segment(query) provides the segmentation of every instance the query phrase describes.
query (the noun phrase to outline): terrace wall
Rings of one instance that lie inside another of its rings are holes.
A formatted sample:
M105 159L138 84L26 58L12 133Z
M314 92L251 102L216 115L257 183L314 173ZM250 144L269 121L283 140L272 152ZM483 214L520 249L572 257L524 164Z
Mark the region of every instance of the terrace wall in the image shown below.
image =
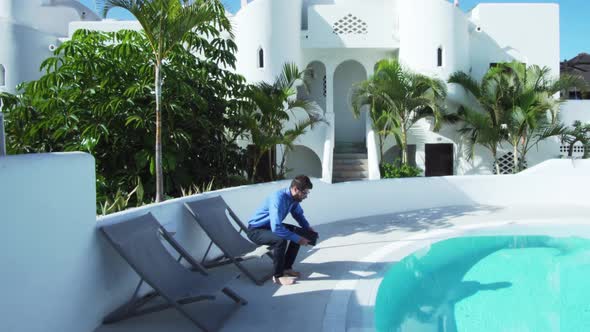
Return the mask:
M227 189L195 196L185 197L122 212L97 219L95 215L95 188L94 161L90 155L79 153L8 156L0 159L0 219L3 223L3 238L0 244L0 291L3 295L0 301L2 331L91 331L100 324L102 317L129 298L139 279L97 231L97 226L119 222L151 211L168 229L175 231L177 239L198 259L202 256L209 241L183 208L183 202L220 194L244 222L266 195L289 184L285 181ZM314 189L303 205L309 220L314 225L358 217L453 205L491 205L501 207L523 205L540 206L589 206L585 190L590 184L590 162L586 160L554 160L544 170L531 175L476 176L398 179L330 184L314 179ZM560 176L546 176L555 168L559 169ZM578 174L574 181L566 175L573 170Z

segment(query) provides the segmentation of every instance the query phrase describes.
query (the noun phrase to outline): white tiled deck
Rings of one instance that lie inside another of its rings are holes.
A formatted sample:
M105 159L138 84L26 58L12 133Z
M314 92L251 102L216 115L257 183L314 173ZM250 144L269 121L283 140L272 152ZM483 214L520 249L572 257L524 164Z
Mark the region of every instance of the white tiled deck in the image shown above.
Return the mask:
M306 247L301 250L296 268L305 276L293 286L280 287L269 282L262 286L257 286L244 277L236 279L230 277L238 272L234 266L228 266L214 270L215 275L231 278L228 285L249 301L249 304L240 308L224 322L223 331L372 331L372 306L381 277L388 267L412 251L436 241L466 233L489 228L493 232L502 232L502 225L555 224L585 224L590 218L590 211L580 206L518 206L507 208L488 206L451 206L334 222L316 227L322 237L316 248ZM154 332L167 331L193 331L198 330L193 324L173 309L98 328L95 332L130 331ZM194 309L202 311L202 317L210 317L216 307L208 304L205 308L197 304ZM255 267L270 270L271 264L269 260L257 262Z

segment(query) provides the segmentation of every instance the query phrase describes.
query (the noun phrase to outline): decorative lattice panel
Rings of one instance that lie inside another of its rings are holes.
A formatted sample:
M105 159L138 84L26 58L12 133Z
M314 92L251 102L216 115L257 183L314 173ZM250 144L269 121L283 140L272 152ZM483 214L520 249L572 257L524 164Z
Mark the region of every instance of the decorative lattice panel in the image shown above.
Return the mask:
M333 33L342 35L343 34L368 34L368 28L367 23L362 20L356 16L352 15L353 14L348 14L333 24Z
M500 172L500 174L512 174L514 165L513 160L513 154L512 152L508 152L501 156L498 160ZM492 165L493 173L496 174L496 164L495 161ZM523 165L524 169L528 168L527 167L527 163L526 160L524 160Z
M323 96L326 97L327 95L327 78L325 74L323 77Z
M583 156L585 151L585 147L584 146L580 144L581 145L574 145L573 148L572 156L575 157L579 157ZM560 148L560 154L563 156L567 156L569 155L570 147L569 145L561 145Z

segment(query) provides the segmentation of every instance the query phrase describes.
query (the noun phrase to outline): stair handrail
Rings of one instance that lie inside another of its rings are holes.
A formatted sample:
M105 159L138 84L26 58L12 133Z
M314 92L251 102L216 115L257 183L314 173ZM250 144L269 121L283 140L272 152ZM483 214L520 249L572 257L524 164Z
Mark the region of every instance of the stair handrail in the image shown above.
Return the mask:
M322 172L322 181L328 183L332 183L333 165L333 156L335 133L334 121L335 117L333 112L329 112L325 114L325 118L328 125L325 132L325 136L323 153Z
M366 143L367 151L369 180L376 180L380 179L379 161L379 157L377 144L376 135L370 115L368 111L365 112L366 136Z

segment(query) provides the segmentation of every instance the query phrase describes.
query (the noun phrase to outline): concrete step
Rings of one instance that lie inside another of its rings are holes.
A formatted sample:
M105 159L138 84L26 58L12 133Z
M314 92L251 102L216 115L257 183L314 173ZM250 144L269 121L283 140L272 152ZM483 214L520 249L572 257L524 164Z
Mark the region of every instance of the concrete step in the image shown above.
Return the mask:
M333 172L342 171L368 171L368 165L358 164L334 164L333 167Z
M335 147L334 149L334 153L336 154L345 153L367 153L367 149L364 147Z
M348 166L353 166L351 165L360 166L367 166L368 168L368 159L334 159L333 162L334 167L341 166L339 165Z
M352 181L361 181L368 180L365 178L343 178L333 177L332 182L333 183L349 182Z
M357 142L337 142L334 148L334 153L366 153L366 144L362 142L361 143Z
M334 160L351 159L367 159L367 154L365 153L335 153L334 156Z
M333 170L333 178L367 178L368 176L368 171L345 170Z

